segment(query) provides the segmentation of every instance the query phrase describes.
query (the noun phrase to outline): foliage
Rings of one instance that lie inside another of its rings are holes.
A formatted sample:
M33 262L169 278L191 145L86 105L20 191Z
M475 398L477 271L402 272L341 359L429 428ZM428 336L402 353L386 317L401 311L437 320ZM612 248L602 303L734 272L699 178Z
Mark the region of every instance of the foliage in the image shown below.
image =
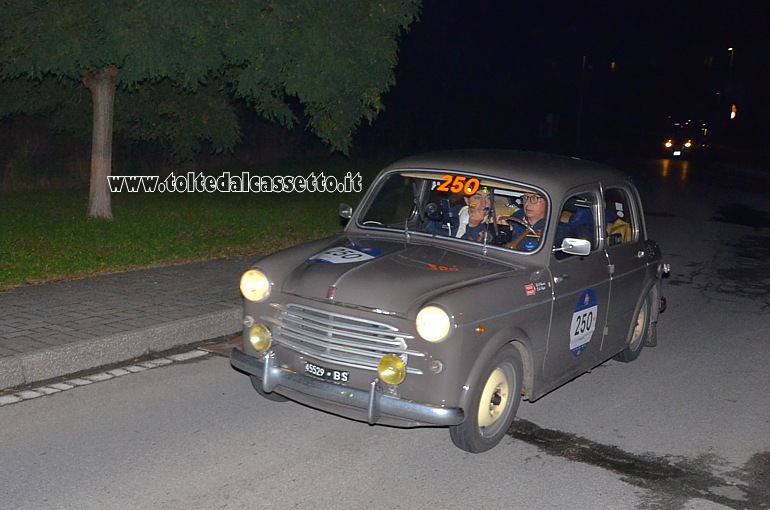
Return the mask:
M117 95L114 128L116 134L130 141L147 141L156 142L167 149L175 161L186 161L194 159L200 150L201 143L208 142L215 153L230 151L241 137L237 116L229 94L219 88L211 86L199 87L194 93L175 86L167 79L156 83L145 82L130 90L123 90ZM71 133L85 140L90 140L92 119L91 93L85 88L57 81L53 76L47 75L30 88L28 80L10 80L0 85L0 115L22 113L45 116L50 119L51 129Z
M168 79L154 84L144 83L140 85L133 91L120 94L117 98L115 122L115 132L129 140L158 142L169 150L175 161L186 161L194 159L198 153L202 142L208 142L214 152L225 152L231 150L241 136L236 111L228 95L221 88L210 86L200 87L194 92L175 87Z
M279 2L260 0L203 0L189 3L181 0L114 0L106 3L87 0L3 0L0 10L0 116L13 112L53 113L57 127L87 134L89 96L81 86L84 77L109 65L117 66L116 131L132 139L155 140L171 147L178 160L190 159L205 140L216 150L229 150L240 136L231 98L241 97L263 117L288 126L297 123L299 106L309 128L335 149L346 151L360 119L372 120L383 108L381 95L394 84L394 70L397 60L397 36L417 18L421 3L416 0L347 0L343 6L320 0L286 0Z

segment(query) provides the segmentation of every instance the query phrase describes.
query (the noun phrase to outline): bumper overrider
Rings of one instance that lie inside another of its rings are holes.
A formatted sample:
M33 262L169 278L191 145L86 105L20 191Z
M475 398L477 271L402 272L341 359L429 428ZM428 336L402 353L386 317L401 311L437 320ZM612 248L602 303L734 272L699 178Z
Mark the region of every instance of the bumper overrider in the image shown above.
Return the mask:
M263 357L250 356L236 347L231 354L230 360L233 367L261 380L263 390L269 394L278 388L286 388L291 399L312 407L325 408L324 403L331 403L343 408L354 409L364 413L366 421L372 425L378 423L445 426L461 424L465 419L464 411L460 408L445 408L411 401L387 394L382 391L379 380L375 377L371 383L368 391L351 388L299 374L291 370L273 365L273 358L271 352Z

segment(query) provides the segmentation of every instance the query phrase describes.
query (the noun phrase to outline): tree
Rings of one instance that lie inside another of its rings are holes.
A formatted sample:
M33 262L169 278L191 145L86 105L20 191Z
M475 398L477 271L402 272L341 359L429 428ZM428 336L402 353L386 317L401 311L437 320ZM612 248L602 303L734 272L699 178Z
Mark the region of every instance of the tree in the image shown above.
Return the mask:
M195 106L198 112L230 111L208 126L168 138L181 158L189 157L206 138L219 150L231 148L240 136L230 98L239 97L265 118L291 127L298 120L294 108L301 108L308 127L335 150L346 151L362 118L371 122L383 108L381 97L394 83L398 36L419 16L420 0L348 0L343 4L319 0L196 0L114 0L106 3L89 0L3 0L0 12L0 78L18 102L0 101L0 115L16 111L67 110L66 99L84 86L91 94L93 113L89 216L112 219L107 179L111 172L113 122L137 136L164 138L152 125L167 125L176 118L186 118L186 106ZM147 108L156 96L164 97L166 110ZM41 101L35 104L19 97L31 93ZM119 111L124 106L134 110Z

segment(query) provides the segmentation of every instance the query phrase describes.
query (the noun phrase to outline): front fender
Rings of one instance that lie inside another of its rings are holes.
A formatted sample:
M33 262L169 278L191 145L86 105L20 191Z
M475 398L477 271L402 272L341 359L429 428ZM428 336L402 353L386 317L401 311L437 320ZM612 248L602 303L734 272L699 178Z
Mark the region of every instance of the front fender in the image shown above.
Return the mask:
M486 344L478 356L463 386L459 402L462 409L467 409L477 384L485 384L480 379L483 373L492 361L499 350L507 344L511 344L518 350L522 360L523 368L523 389L527 395L534 384L535 375L534 362L532 354L533 350L532 342L524 330L518 327L499 330Z

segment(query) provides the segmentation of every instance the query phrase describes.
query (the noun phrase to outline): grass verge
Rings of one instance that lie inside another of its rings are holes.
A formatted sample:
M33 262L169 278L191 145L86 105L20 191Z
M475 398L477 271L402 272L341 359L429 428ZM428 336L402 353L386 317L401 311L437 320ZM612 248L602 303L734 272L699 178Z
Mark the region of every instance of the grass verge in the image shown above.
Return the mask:
M118 193L111 195L114 221L108 222L86 218L88 191L84 189L60 189L6 193L0 196L0 290L25 285L44 283L136 268L212 259L231 256L255 256L342 231L337 211L340 201L356 206L363 194L317 193ZM380 167L378 162L331 162L295 164L253 171L251 175L303 175L322 170L328 175L344 175L346 171L360 172L364 179L364 189Z

